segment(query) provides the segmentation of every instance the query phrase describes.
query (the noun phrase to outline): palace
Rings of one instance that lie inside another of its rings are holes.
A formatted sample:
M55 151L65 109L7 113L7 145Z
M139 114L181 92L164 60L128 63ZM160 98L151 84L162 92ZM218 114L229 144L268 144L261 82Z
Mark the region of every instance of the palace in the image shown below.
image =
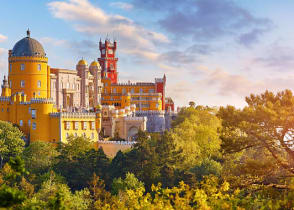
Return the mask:
M155 79L155 83L118 83L117 58L115 57L117 45L116 40L112 43L108 39L103 43L99 42L100 56L98 62L94 60L89 67L85 60L79 60L75 70L52 68L48 65L48 59L42 45L36 40L30 37L30 33L28 29L27 36L16 43L12 50L8 51L8 78L4 77L0 102L0 120L7 121L19 126L29 141L41 141L52 142L65 141L69 135L82 136L98 141L101 133L105 136L113 137L117 133L121 138L131 140L139 129L154 132L159 132L167 129L174 107L172 100L165 97L165 91L166 77Z

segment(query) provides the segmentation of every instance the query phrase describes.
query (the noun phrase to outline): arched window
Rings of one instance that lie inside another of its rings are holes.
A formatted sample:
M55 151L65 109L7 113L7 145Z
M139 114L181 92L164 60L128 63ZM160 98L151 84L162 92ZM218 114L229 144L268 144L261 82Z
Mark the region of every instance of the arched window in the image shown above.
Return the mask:
M35 130L36 130L36 123L34 121L32 124L32 129Z
M25 81L23 80L21 80L20 85L22 88L25 87Z

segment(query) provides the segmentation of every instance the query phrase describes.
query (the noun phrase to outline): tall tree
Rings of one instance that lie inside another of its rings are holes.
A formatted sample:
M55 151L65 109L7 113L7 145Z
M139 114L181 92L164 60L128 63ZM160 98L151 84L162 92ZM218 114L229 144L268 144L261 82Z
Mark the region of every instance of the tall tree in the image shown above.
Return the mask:
M221 126L221 121L215 116L215 110L208 107L203 107L199 106L195 108L191 107L182 109L173 123L173 128L171 131L171 136L177 146L177 148L181 148L184 159L178 167L186 170L197 165L201 164L202 161L211 158L216 157L220 155L220 149L221 141L219 137L218 130Z
M2 121L0 121L0 168L2 168L3 164L8 161L10 157L20 156L24 148L25 143L23 139L22 140L23 134L18 128L14 126L10 123Z
M23 157L26 163L26 168L31 172L36 174L40 174L45 173L53 169L54 163L55 165L56 158L59 154L55 147L52 144L44 142L33 142L26 148L25 149L23 153Z
M294 96L290 90L286 90L277 93L277 94L267 91L265 93L258 95L251 94L250 97L246 97L247 106L242 109L237 109L231 106L223 107L220 108L218 115L222 120L223 130L222 128L221 137L223 141L222 147L226 153L229 153L241 151L247 148L265 148L272 156L276 160L278 164L292 174L294 174L294 151L293 147L294 143Z

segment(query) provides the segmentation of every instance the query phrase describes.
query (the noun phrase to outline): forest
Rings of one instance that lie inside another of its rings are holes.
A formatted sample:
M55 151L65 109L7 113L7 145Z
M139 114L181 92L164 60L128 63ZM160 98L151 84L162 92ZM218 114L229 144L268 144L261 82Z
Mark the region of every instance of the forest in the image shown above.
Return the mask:
M137 136L137 143L130 149L123 152L119 151L114 158L107 157L102 148L94 149L90 140L86 138L69 136L67 144L62 143L55 145L40 141L26 145L22 139L23 134L17 127L5 122L0 122L0 209L139 209L294 209L294 95L289 89L276 93L267 91L260 94L252 94L245 98L247 105L242 108L237 108L233 106L217 107L197 106L195 102L191 102L188 107L182 108L177 117L172 124L172 129L163 133L148 133L140 131Z

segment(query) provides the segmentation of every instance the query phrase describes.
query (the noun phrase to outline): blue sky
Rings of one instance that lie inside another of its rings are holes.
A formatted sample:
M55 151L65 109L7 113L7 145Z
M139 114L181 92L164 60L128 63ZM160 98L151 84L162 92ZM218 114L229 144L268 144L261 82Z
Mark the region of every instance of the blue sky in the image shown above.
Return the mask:
M231 104L239 107L245 105L244 97L252 93L261 93L267 89L275 92L287 89L294 90L294 32L293 28L294 12L294 2L290 0L279 1L271 0L240 1L232 0L147 0L110 1L100 0L25 0L2 0L0 11L0 77L7 73L7 57L8 49L12 49L15 43L25 36L25 31L30 28L32 37L40 41L44 47L51 67L74 69L79 59L83 57L89 62L99 57L98 44L100 37L104 39L108 34L110 38L116 38L118 42L118 63L119 79L122 83L128 80L137 81L153 81L155 77L167 76L167 94L173 98L177 106L187 105L192 100L201 105L217 106Z

